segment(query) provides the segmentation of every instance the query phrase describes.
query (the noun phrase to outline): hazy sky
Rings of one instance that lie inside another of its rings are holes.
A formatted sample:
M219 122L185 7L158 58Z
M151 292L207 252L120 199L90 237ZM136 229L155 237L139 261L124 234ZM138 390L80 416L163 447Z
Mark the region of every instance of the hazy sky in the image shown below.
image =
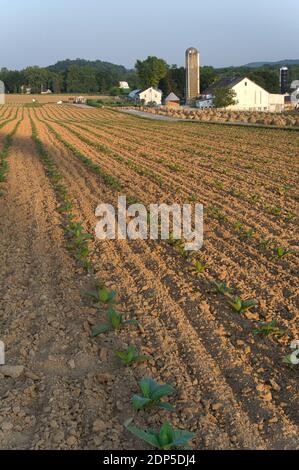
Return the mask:
M290 59L299 59L299 0L153 0L147 1L125 0L0 0L0 41L0 68L4 66L18 69L30 65L46 66L66 58L100 59L132 67L137 59L153 55L165 58L169 64L183 64L185 49L191 45L200 49L202 64L218 66L241 65L252 61Z

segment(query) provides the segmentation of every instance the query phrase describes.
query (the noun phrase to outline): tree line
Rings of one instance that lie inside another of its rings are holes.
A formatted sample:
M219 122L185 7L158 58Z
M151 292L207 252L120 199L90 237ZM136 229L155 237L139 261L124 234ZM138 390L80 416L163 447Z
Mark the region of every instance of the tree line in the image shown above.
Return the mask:
M11 93L22 93L29 87L32 93L39 93L48 89L55 93L107 93L116 94L119 81L127 81L131 89L153 86L160 88L165 96L172 91L180 97L184 97L185 85L185 68L167 64L165 60L151 55L146 60L137 60L134 70L129 70L122 66L98 60L94 61L89 61L82 59L58 61L55 65L43 68L36 66L28 67L20 71L13 71L3 67L0 71L0 80L4 81L7 91ZM254 68L245 66L241 67L215 68L211 66L203 66L200 70L202 92L217 80L226 77L246 76L271 93L279 93L279 64ZM289 68L289 81L299 79L299 64L291 64Z

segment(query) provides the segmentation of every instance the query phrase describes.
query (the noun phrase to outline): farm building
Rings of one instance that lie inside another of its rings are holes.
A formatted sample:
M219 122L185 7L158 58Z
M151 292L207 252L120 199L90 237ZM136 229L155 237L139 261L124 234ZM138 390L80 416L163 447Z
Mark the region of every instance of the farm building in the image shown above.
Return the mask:
M213 97L210 93L209 95L204 95L200 98L202 99L197 100L195 104L197 108L202 109L212 108L213 106Z
M291 82L290 88L293 90L295 90L299 88L299 80L295 80Z
M78 97L76 97L74 101L75 104L86 104L86 97L80 96Z
M239 111L255 111L282 112L284 109L284 96L282 95L269 93L261 87L248 78L233 77L231 78L224 78L216 82L205 91L205 95L213 95L213 92L218 88L229 88L235 91L236 95L236 104L227 107L229 109Z
M213 91L218 88L229 88L235 91L236 95L236 104L227 107L228 109L237 110L278 112L282 112L284 109L284 96L279 94L271 94L255 83L246 77L233 77L231 78L224 78L216 82L205 91L205 95L213 95Z
M285 109L287 109L291 110L295 108L298 109L299 105L299 85L298 88L293 91L290 95L286 95L284 96L285 100Z
M0 81L0 105L5 104L5 86L3 81Z
M158 89L153 87L149 87L149 88L143 90L139 89L134 90L130 93L129 93L128 97L135 102L138 102L143 103L146 105L150 103L152 103L156 105L161 105L162 101L162 91Z
M128 82L124 81L120 81L119 84L119 88L121 89L128 90L130 88Z
M200 92L200 58L198 50L193 47L191 47L186 50L185 54L186 74L186 83L185 87L186 93L186 103L191 105L198 96L199 96Z
M180 100L172 91L165 99L165 105L170 108L175 108L180 106Z
M28 95L31 94L31 87L28 87L24 85L22 85L21 88L21 92Z

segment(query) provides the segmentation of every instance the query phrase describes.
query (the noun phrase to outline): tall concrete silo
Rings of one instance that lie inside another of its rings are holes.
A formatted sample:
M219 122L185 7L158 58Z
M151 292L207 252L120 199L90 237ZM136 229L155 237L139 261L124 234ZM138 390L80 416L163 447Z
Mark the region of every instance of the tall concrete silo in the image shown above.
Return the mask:
M0 105L5 104L5 86L3 82L4 81L0 81Z
M287 93L288 87L288 68L284 66L280 68L280 93L283 94Z
M186 60L186 103L189 104L200 94L200 62L199 53L197 49L193 47L191 47L186 50L185 56Z

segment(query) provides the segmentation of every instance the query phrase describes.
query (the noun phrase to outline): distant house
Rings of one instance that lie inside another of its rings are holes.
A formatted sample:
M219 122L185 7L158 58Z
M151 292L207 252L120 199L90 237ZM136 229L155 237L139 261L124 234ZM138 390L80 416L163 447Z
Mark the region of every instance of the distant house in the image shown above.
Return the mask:
M119 88L121 89L128 90L130 88L128 82L124 81L120 81L119 84Z
M21 92L28 95L31 94L31 87L28 87L24 85L22 85L21 88Z
M129 93L128 97L133 101L137 103L142 103L146 105L147 105L151 103L155 105L161 105L162 101L162 91L158 89L153 87L149 87L149 88L143 90L141 89L136 89Z
M6 104L5 103L5 86L3 81L0 81L0 105Z
M271 94L255 83L246 77L233 77L229 78L224 78L216 82L205 90L205 95L213 95L213 92L218 88L228 88L234 90L236 94L236 104L228 106L227 109L249 111L282 112L284 109L284 96L279 94Z
M180 106L180 100L172 91L165 99L165 103L166 107L173 108L175 108Z
M202 95L200 99L195 101L197 102L195 103L197 108L202 109L212 108L213 106L213 95L209 94L205 95Z
M74 101L75 104L86 104L86 97L80 96L78 97L76 97Z

